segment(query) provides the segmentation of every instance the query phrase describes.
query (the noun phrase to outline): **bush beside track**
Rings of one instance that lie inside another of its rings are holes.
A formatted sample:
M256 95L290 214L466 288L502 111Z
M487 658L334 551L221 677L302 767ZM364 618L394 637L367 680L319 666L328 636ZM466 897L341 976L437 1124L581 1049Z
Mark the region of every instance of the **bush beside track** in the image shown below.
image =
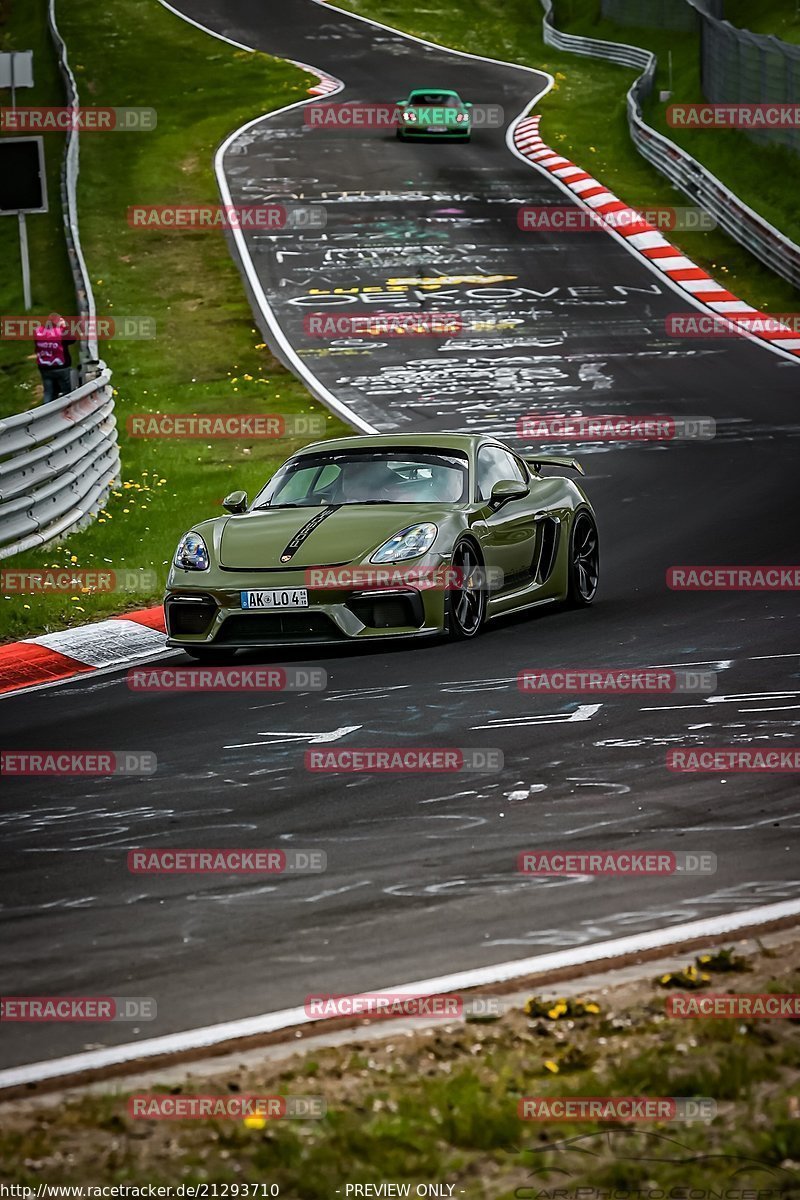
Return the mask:
M252 117L304 98L315 79L294 66L261 54L240 51L190 26L152 0L95 0L84 5L58 5L57 15L83 105L147 106L159 110L154 132L82 133L79 209L83 247L94 288L98 315L153 317L157 330L156 339L101 342L100 352L113 370L124 479L94 525L55 548L16 556L0 566L17 570L55 565L83 569L156 569L163 584L167 562L182 532L195 521L218 514L220 498L238 486L253 493L287 456L310 438L196 441L133 439L125 433L129 415L148 413L325 413L261 343L240 277L221 232L181 233L131 229L126 214L130 204L219 202L212 155L224 137ZM3 637L12 640L160 602L162 583L152 591L126 596L76 591L46 595L0 595ZM32 407L32 391L18 388L4 395L5 412ZM56 298L63 312L74 312L74 303L61 288ZM21 300L5 294L6 311L20 312ZM346 432L341 422L325 414L332 435ZM40 284L35 291L37 306L52 303ZM37 11L44 21L45 0L36 0ZM49 161L57 158L46 142Z
M412 1200L418 1183L452 1184L454 1200L533 1200L559 1197L721 1200L790 1200L800 1198L800 1051L795 1022L783 1019L670 1019L664 1014L667 996L700 985L705 992L788 993L800 990L800 944L796 934L781 935L777 948L728 952L678 958L669 984L653 967L642 980L585 994L570 986L569 995L596 1001L585 1006L547 993L492 1020L388 1035L382 1039L306 1050L276 1063L267 1060L209 1075L196 1067L185 1085L139 1085L136 1093L300 1095L324 1097L328 1111L322 1120L223 1120L153 1121L129 1118L123 1090L60 1098L55 1104L22 1100L5 1103L0 1138L0 1177L34 1188L42 1184L255 1183L278 1187L281 1200L345 1200L347 1184L409 1184ZM710 1097L719 1112L710 1122L527 1122L516 1116L520 1096Z
M401 0L336 0L337 6L440 44L549 71L555 78L555 87L536 105L542 116L540 131L545 142L599 179L627 204L641 208L687 204L688 200L638 154L630 139L626 113L626 92L637 73L626 68L557 51L543 43L540 0L504 0L501 16L494 0L466 0L459 6L457 23L446 0L432 0L423 8L412 8ZM761 149L737 132L691 134L681 130L680 143L720 176L727 185L790 236L800 240L796 198L797 158L778 148ZM709 271L737 296L765 312L797 312L799 293L761 264L723 232L669 232L667 237L695 263ZM667 48L673 48L673 102L702 100L696 66L692 77L689 63L696 63L697 35L625 28L599 21L599 0L555 0L555 26L569 32L620 41L654 49L660 55L656 89L667 87ZM648 112L646 117L678 142L675 132Z

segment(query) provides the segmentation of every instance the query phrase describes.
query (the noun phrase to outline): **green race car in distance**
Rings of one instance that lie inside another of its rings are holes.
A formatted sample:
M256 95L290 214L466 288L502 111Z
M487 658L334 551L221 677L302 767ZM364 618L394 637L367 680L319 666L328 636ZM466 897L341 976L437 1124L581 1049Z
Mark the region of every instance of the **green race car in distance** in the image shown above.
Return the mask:
M400 140L423 138L441 139L449 137L469 141L471 134L471 104L464 102L456 92L448 90L417 89L412 91L407 99L397 102L401 113L395 136Z
M542 465L581 468L573 459L539 455L522 458L492 437L477 434L393 435L351 436L312 444L288 459L250 504L244 492L233 492L223 503L229 514L197 523L180 540L168 577L165 604L168 644L201 658L243 647L421 637L446 634L453 639L472 639L487 621L513 611L565 600L577 606L591 603L597 590L599 566L597 525L591 504L581 487L569 478L541 475Z

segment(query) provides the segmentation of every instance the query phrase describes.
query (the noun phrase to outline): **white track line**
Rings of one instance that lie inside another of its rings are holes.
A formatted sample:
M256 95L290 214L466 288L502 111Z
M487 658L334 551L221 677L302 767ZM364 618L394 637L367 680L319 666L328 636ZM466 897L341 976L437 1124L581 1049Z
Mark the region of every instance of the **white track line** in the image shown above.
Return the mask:
M742 930L793 917L800 917L799 898L752 909L699 920L580 947L384 988L377 990L416 995L437 995L570 968L579 968L585 964L668 947L681 942L725 937ZM121 1045L86 1052L0 1071L0 1089L29 1085L124 1064L137 1064L149 1058L202 1051L234 1040L262 1035L302 1025L317 1025L323 1031L326 1023L309 1018L301 1006Z

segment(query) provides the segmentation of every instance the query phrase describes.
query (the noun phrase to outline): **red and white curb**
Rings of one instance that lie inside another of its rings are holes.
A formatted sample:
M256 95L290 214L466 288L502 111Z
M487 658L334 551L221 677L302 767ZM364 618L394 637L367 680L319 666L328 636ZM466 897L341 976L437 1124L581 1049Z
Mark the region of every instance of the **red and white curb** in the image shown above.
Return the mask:
M0 646L0 695L64 681L104 669L117 667L139 659L165 653L166 637L163 607L157 606L99 622L39 636Z
M541 114L518 120L513 130L513 144L519 155L550 175L602 220L608 229L625 240L627 245L646 260L652 269L663 274L672 286L685 292L691 300L704 306L720 318L743 315L764 316L761 312L739 299L673 246L658 230L589 173L545 143L539 132ZM775 321L769 330L747 330L732 324L737 333L768 344L775 349L800 359L800 337L797 332Z
M314 68L308 68L313 70L315 74L320 74L320 82L308 89L310 94L324 96L340 90L341 84L336 79L320 73L318 69Z

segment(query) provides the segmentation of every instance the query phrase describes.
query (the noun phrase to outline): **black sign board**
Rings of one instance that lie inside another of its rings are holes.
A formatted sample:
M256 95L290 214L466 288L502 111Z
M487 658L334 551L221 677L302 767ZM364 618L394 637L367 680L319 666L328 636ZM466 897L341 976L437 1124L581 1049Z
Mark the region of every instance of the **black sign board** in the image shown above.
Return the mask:
M42 137L14 137L0 139L0 215L41 212L47 212L47 194L44 164L43 141Z

